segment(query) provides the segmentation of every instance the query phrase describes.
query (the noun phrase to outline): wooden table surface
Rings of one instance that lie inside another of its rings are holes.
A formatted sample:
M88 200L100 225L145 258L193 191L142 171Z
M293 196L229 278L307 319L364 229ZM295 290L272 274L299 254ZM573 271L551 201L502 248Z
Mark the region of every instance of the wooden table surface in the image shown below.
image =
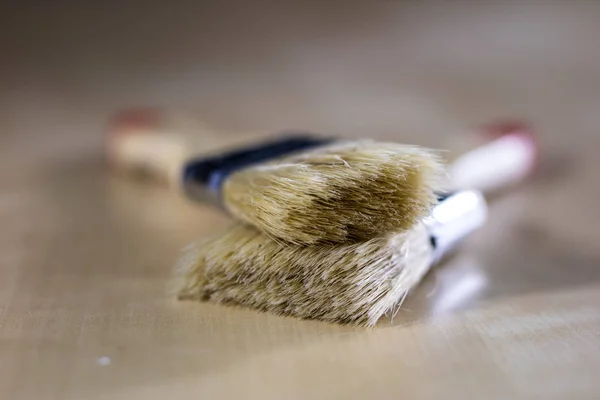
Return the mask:
M1 12L0 120L0 397L8 399L371 398L600 398L600 214L598 210L600 158L600 54L598 50L600 7L596 2L441 2L349 4L340 2L256 5L182 3L144 9L126 6L39 3ZM542 145L542 166L534 180L491 201L490 223L461 247L455 255L430 273L396 316L369 330L278 317L239 308L176 302L165 294L165 287L180 249L193 239L227 226L229 219L207 206L192 204L169 190L110 173L102 159L102 133L109 115L123 106L151 104L192 109L214 126L231 132L241 128L269 131L291 127L449 147L463 139L459 132L475 124L506 116L524 117L538 128Z

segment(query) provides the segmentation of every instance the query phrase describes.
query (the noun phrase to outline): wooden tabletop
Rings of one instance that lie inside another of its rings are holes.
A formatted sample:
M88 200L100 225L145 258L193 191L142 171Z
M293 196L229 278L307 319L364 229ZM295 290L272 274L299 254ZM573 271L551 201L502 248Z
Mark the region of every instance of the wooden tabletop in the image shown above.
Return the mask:
M339 2L263 6L186 4L139 9L132 6L65 4L17 8L1 13L0 127L0 397L9 399L372 398L590 398L600 397L600 214L598 210L600 158L600 56L596 50L600 31L600 7L591 1L485 4L456 1L350 5ZM543 160L537 176L526 184L491 200L490 223L427 276L396 316L369 330L284 318L246 309L175 301L165 293L171 270L181 248L194 239L227 226L228 218L208 206L195 204L156 184L134 181L109 171L103 160L102 133L112 112L130 105L158 105L190 109L218 129L270 131L293 127L360 137L382 138L452 148L472 125L512 116L526 119L539 130Z

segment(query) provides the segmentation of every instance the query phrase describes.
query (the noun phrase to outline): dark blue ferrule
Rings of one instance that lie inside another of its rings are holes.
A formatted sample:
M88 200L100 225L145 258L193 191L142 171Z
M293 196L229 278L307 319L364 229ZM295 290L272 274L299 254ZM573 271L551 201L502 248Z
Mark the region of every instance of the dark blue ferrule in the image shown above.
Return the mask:
M188 161L184 168L183 177L184 186L201 185L210 192L218 195L224 182L229 175L239 170L280 157L328 143L332 141L332 139L302 134L290 134L281 138L235 150L216 156Z

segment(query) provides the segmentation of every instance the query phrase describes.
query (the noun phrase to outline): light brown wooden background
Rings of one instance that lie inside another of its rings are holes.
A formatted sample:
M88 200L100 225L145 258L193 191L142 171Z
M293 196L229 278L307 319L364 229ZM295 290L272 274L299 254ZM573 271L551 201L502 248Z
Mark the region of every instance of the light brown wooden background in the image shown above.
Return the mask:
M264 398L599 398L600 357L599 145L600 113L600 3L594 1L284 2L164 2L157 4L63 2L2 6L0 32L0 397L9 399ZM165 284L180 248L193 239L225 227L228 218L205 206L193 205L168 190L112 175L102 162L102 134L108 115L122 107L147 104L193 109L208 122L223 130L252 129L267 131L295 127L354 136L386 138L451 148L464 128L500 117L524 117L540 130L544 164L534 182L492 202L490 225L466 243L452 259L432 272L396 316L370 331L277 317L242 309L175 302L165 296Z

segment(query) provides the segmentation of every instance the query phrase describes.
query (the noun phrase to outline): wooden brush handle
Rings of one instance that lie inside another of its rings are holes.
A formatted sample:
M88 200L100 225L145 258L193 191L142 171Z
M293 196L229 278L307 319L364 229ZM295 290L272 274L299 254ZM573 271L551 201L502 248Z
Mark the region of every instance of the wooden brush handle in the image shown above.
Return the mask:
M185 132L177 118L157 108L138 109L126 110L115 115L109 123L106 146L107 158L111 166L117 170L123 170L129 173L140 173L169 183L174 182L186 159L200 150L197 138L204 138L208 142L212 134L198 122L192 128L193 134Z
M157 108L127 109L116 114L109 122L106 138L106 147L107 159L111 167L116 170L145 176L178 187L183 169L187 160L200 156L219 155L224 149L244 146L256 140L259 135L251 132L242 132L235 134L227 134L212 129L199 120L184 113L177 113Z

